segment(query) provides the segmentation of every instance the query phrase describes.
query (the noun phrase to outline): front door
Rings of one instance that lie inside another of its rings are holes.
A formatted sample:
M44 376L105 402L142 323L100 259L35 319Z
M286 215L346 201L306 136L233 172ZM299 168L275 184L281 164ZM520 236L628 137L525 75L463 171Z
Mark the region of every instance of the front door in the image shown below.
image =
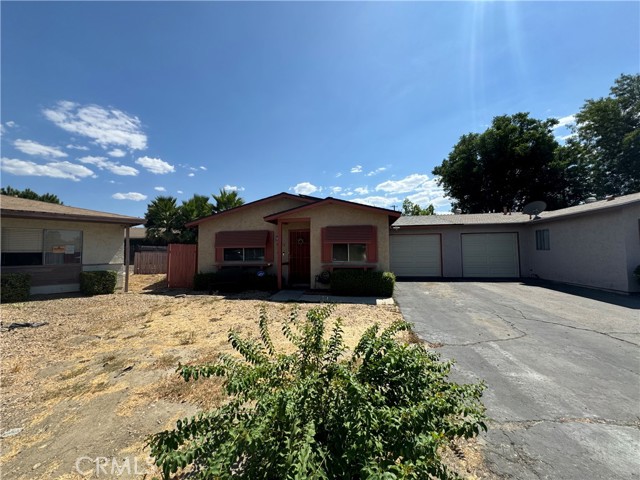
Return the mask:
M289 236L289 284L293 286L296 285L310 285L310 232L307 230L291 230Z

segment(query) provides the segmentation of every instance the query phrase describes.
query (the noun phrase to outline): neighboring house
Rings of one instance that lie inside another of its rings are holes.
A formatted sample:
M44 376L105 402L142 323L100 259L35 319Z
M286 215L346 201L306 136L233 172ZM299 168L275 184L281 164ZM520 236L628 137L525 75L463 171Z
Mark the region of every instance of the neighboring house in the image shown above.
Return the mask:
M1 266L2 273L23 272L31 275L31 294L71 292L79 290L79 279L81 271L112 270L118 272L118 289L125 284L129 274L125 269L123 236L131 226L144 223L144 219L7 196L0 196L0 211L2 223Z
M398 276L488 278L507 278L530 277L624 292L639 292L640 287L632 272L640 263L640 192L549 212L543 212L535 219L521 213L418 216L403 216L393 224L390 238L391 268Z
M259 269L277 275L278 285L324 287L315 280L321 272L344 268L380 270L389 270L389 226L400 216L399 212L331 198L322 199L308 196L281 193L191 222L186 226L198 228L198 254L197 271L204 273L229 268Z

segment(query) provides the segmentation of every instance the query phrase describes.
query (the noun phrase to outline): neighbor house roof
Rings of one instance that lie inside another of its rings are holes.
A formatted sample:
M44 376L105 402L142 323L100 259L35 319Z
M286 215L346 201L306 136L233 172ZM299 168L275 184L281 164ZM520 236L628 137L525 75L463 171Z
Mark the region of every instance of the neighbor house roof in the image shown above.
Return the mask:
M392 225L396 227L418 227L464 225L493 225L529 223L533 221L537 223L556 220L571 216L591 214L613 208L617 208L636 203L640 204L640 192L619 197L610 197L606 199L553 211L546 211L539 214L537 218L532 218L528 215L520 212L513 212L511 214L495 213L428 215L420 216L402 216Z
M126 225L137 225L145 222L144 219L116 214L85 209L21 198L10 196L0 195L0 213L3 217L18 218L26 218L56 220L78 221L98 223L106 223Z
M243 205L195 220L186 224L187 227L193 227L208 220L235 213L248 207L270 202L282 198L288 198L302 201L308 203L314 202L320 200L319 198L306 195L294 195L284 192L280 193L251 202L243 204Z
M273 223L276 223L279 218L296 213L302 212L322 206L331 205L340 205L363 210L374 211L379 213L383 213L389 216L390 220L397 219L402 214L397 211L343 200L330 197L323 199L319 199L315 202L272 214L264 217L265 221Z

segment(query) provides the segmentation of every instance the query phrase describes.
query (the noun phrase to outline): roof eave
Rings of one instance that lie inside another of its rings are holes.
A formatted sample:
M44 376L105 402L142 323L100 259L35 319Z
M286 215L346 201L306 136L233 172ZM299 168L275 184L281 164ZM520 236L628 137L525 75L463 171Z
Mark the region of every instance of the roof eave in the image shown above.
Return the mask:
M36 219L66 221L87 222L94 223L103 223L125 225L132 226L146 223L144 219L131 217L123 217L119 218L113 217L105 217L84 215L41 212L22 211L12 210L0 210L1 217L14 218L23 218Z

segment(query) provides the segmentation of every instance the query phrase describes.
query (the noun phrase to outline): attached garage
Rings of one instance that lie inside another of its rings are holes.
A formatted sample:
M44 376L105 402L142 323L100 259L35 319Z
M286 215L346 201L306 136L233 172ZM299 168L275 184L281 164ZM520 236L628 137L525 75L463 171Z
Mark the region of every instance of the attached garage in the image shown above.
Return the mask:
M398 276L433 277L438 277L442 276L441 260L441 236L438 234L409 234L405 235L390 235L390 248L391 270Z
M518 233L466 233L461 235L462 251L462 269L463 277L511 278L520 277L518 246Z

